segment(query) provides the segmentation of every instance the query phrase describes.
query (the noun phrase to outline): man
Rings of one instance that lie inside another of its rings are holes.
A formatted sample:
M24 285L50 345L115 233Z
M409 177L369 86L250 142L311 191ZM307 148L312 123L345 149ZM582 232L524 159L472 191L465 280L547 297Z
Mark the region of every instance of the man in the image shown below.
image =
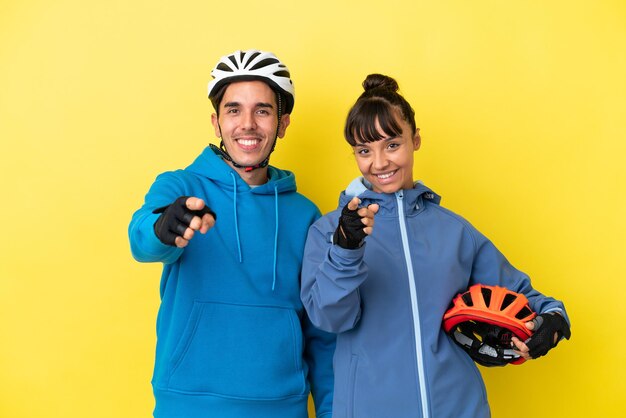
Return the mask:
M212 72L208 93L215 109L212 120L216 136L221 138L220 148L210 144L188 168L159 175L146 196L144 205L134 214L129 227L132 254L140 262L164 262L161 284L161 305L158 313L156 360L152 383L156 402L154 417L177 417L306 418L309 390L313 395L317 417L330 417L332 400L332 359L335 341L333 336L317 330L310 324L299 298L299 275L307 229L320 215L314 204L296 191L294 174L267 165L277 140L285 135L294 103L294 90L287 67L271 53L249 49L222 57Z

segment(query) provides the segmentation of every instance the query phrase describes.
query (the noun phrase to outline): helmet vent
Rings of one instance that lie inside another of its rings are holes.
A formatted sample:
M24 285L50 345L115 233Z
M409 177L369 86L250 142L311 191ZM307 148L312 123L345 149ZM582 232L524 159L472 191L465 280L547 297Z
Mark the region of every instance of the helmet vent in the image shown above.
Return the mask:
M217 67L216 67L218 70L232 72L232 69L225 64L223 63L219 63Z
M470 293L468 292L465 293L461 295L463 296L461 296L464 303L468 306L473 306L473 301Z
M279 63L279 61L273 58L266 58L255 64L253 67L249 68L250 72L257 69L266 67L270 65Z
M492 293L491 289L490 289L483 287L482 286L481 290L483 297L486 306L490 306L491 295Z
M278 71L273 74L276 76L281 77L285 77L289 78L290 77L290 73L287 71Z
M501 308L503 310L516 300L516 296L514 295L509 293L505 295Z
M525 318L532 314L532 312L528 307L524 307L514 316L518 319L520 319L520 320Z
M256 52L254 53L250 56L248 61L251 62L258 56L262 53L259 52Z

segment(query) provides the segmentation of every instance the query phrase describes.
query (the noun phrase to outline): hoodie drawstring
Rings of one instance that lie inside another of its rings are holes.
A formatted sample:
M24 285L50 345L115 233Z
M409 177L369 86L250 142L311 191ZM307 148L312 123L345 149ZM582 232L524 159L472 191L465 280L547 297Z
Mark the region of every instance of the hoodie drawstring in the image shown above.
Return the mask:
M279 221L278 204L278 188L275 184L274 189L275 211L275 233L274 240L273 263L273 273L272 290L274 292L277 278L277 257L278 235L278 225ZM235 230L238 254L239 254L239 262L242 263L243 261L239 231L238 227L237 204L237 188L235 174L230 173L233 180L233 209L235 225Z
M277 272L277 254L278 232L278 222L279 218L278 211L278 194L277 187L275 184L274 188L275 202L275 234L274 249L273 270L273 274L272 291L274 291L276 282Z
M235 230L237 246L239 257L239 262L241 263L243 262L241 248L240 237L238 228L237 205L237 188L235 175L231 172L230 174L233 180L233 206L235 225Z

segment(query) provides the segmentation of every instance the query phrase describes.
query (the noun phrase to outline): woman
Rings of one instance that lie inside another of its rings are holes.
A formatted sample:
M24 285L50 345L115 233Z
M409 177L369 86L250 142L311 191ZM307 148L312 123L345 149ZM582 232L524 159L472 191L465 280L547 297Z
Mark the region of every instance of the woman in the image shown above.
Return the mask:
M413 179L413 153L419 149L421 140L411 105L397 92L398 86L393 78L373 73L363 82L364 92L349 112L344 133L346 140L353 148L357 165L363 176L355 180L341 193L339 208L318 220L309 230L303 265L301 297L312 321L318 328L339 334L334 360L335 382L333 417L381 418L424 417L490 417L490 412L481 375L472 360L442 329L442 318L454 296L476 283L501 286L525 295L543 323L528 322L527 327L536 332L526 343L514 338L518 355L528 358L544 355L562 337L569 338L569 327L563 304L534 290L527 275L513 268L491 242L464 219L439 205L440 198L429 188Z

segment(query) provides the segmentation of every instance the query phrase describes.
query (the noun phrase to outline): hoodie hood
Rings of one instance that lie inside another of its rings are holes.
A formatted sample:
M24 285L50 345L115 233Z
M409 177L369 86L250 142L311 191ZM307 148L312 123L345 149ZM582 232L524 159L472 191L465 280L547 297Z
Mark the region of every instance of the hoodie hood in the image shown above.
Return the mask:
M231 191L235 190L244 191L250 190L251 188L241 177L238 172L207 146L191 165L189 165L186 169L196 174L207 178L213 181L225 190ZM268 168L268 176L269 180L265 184L252 188L252 192L256 194L270 194L292 192L296 192L296 186L295 175L289 171L279 169L270 165Z

